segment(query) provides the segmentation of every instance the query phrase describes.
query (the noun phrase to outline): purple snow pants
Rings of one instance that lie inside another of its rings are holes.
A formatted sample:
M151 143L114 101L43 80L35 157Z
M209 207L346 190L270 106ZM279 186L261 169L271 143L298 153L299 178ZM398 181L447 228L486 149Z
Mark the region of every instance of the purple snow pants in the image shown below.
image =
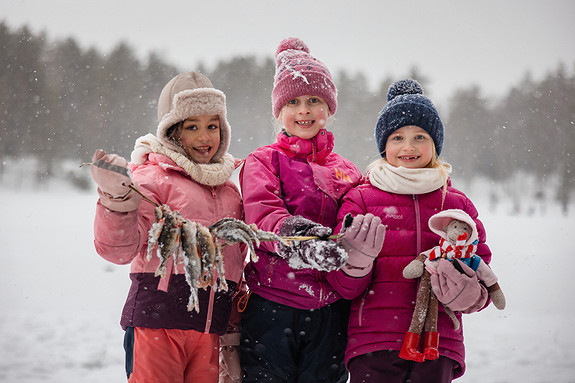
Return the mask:
M347 365L350 372L350 383L447 383L452 382L454 368L458 366L457 362L449 358L440 356L438 360L428 361L421 363L400 359L398 351L389 350L391 351L380 351L362 355L352 358Z

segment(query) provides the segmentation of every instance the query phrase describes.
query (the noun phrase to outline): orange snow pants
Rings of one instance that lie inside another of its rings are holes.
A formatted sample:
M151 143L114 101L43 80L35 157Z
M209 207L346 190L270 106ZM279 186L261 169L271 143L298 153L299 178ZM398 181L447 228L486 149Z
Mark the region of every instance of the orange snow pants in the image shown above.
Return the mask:
M160 382L181 383L203 382L218 383L219 351L219 335L202 333L192 330L162 329L155 329L136 327L134 331L133 360L133 368L128 383L156 383Z

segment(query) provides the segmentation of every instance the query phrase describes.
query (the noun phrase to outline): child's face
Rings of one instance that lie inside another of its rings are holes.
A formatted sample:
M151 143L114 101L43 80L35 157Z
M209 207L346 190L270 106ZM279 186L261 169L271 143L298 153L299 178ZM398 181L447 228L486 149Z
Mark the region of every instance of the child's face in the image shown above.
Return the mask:
M201 115L188 118L183 123L179 139L181 144L192 159L198 163L204 164L209 163L217 151L220 145L220 121L218 115Z
M396 167L400 166L413 169L426 167L432 159L434 142L430 135L424 130L417 126L410 125L400 128L395 131L388 137L385 148L385 153L387 161L392 165Z
M304 139L310 139L317 135L318 132L325 127L328 118L330 114L328 106L324 99L316 96L304 95L288 101L281 111L280 118L284 128L290 136L297 136Z

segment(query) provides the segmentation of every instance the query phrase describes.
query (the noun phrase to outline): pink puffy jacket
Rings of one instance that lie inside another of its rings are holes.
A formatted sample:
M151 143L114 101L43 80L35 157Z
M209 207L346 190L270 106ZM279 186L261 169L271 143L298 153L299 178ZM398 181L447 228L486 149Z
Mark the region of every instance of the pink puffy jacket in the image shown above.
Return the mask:
M255 223L260 229L277 233L284 220L291 215L300 215L322 225L334 229L337 223L337 214L343 195L358 183L361 176L359 169L351 162L333 152L333 134L322 129L315 137L309 140L278 134L276 143L258 149L247 157L240 179L247 223ZM326 273L311 269L292 269L285 259L279 257L273 244L264 243L256 250L260 261L248 263L245 269L245 277L251 291L269 300L300 309L316 309L337 301L342 298L329 284L326 279Z
M132 283L122 315L121 324L124 328L129 326L154 328L191 329L202 332L216 333L220 335L225 333L231 309L232 294L242 277L245 247L237 245L227 246L223 249L226 278L229 286L228 292L199 289L200 312L187 312L187 306L190 289L185 280L183 264L178 265L177 274L171 275L167 292L158 290L159 277L154 277L154 273L159 264L159 258L154 255L150 261L146 261L148 233L155 218L153 205L143 201L137 211L122 213L110 211L98 202L95 221L95 246L97 251L104 259L117 264L131 264L131 276ZM150 153L146 162L132 169L131 177L145 195L159 204L168 204L172 210L178 210L183 217L207 226L224 217L243 219L242 201L237 187L230 181L218 186L212 187L197 183L169 158L160 154Z
M340 271L327 276L341 295L348 299L353 299L348 330L348 343L346 353L346 364L353 357L371 352L383 350L400 350L413 314L417 292L418 279L405 279L402 274L404 267L408 264L420 253L437 245L440 237L428 228L428 219L442 208L442 189L419 195L402 195L385 192L373 186L367 180L348 193L338 214L339 222L348 212L353 215L371 213L380 217L387 228L384 244L371 273L362 278L353 278ZM438 331L440 335L439 349L440 355L448 357L459 363L459 368L455 371L456 377L463 375L465 368L465 357L462 327L458 331L453 330L452 322L440 305L438 323ZM482 223L477 219L478 213L472 202L460 191L449 186L442 209L460 209L466 211L476 222L479 235L479 242L476 254L480 256L488 264L491 259L491 251L485 243L485 232ZM456 313L460 321L462 314Z

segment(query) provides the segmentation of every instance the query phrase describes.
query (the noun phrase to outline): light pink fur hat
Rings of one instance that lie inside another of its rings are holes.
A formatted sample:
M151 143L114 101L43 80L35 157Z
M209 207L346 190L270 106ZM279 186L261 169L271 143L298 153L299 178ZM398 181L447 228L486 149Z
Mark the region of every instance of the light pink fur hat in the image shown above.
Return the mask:
M326 65L309 54L309 49L305 43L301 40L296 38L289 38L282 41L276 51L276 71L274 79L274 87L272 93L272 101L274 117L278 117L281 109L287 102L297 97L305 95L311 95L320 97L326 101L333 116L336 112L337 106L337 89L332 80L331 74Z

